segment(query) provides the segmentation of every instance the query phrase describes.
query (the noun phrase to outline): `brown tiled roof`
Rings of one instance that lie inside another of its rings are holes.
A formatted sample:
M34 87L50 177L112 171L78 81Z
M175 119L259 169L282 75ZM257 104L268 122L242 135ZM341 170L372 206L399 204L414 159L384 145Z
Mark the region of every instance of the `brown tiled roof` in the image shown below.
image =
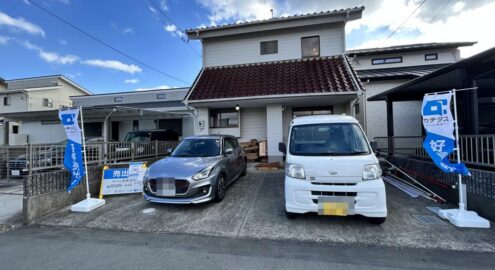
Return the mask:
M216 67L205 67L196 80L187 99L192 100L202 100L245 97L280 95L343 92L351 92L363 89L347 58L342 56L311 58L283 61L258 63Z

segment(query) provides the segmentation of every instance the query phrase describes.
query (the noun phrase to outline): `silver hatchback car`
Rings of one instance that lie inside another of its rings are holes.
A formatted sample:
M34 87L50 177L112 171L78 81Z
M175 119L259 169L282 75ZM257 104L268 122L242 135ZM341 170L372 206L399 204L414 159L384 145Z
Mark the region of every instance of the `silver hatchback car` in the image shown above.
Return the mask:
M228 135L206 135L202 136L194 136L185 138L175 149L170 156L156 162L149 167L145 175L143 184L143 198L151 202L160 203L182 204L200 203L212 200L218 202L224 199L227 186L239 177L246 175L247 165L246 155L235 137Z

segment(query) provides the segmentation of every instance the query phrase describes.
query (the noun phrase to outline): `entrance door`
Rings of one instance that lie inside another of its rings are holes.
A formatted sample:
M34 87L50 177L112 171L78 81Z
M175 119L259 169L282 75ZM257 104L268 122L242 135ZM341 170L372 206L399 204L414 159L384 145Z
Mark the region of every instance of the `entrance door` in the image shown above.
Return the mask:
M119 122L117 121L112 121L112 124L111 131L112 129L111 136L112 141L119 141Z

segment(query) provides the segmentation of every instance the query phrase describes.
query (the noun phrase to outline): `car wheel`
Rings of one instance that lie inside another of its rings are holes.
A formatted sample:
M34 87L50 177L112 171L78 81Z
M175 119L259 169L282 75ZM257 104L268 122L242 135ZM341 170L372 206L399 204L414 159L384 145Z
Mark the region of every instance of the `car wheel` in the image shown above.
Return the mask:
M381 218L376 218L371 217L367 218L370 223L374 224L379 225L384 223L386 219L385 217Z
M296 215L298 214L290 212L286 211L285 212L286 218L290 219L294 219L298 216Z
M226 179L224 175L223 174L219 176L217 181L216 183L215 192L215 196L213 200L215 202L220 202L224 199L226 191Z
M242 177L247 175L247 160L244 160L243 170L240 176Z

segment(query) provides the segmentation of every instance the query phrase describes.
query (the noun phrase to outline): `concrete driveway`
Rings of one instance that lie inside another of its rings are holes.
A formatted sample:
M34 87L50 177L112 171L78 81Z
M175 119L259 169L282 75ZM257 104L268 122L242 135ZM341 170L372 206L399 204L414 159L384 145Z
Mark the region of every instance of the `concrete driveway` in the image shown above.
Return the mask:
M6 230L10 228L22 225L22 212L23 190L22 181L17 181L15 180L7 182L2 180L0 183L0 231Z
M140 232L179 233L221 236L237 238L313 241L322 242L400 247L479 251L495 252L495 229L458 229L450 224L438 225L424 225L410 215L434 215L425 206L455 207L450 205L439 205L420 199L411 198L392 187L387 185L389 217L383 225L375 225L368 223L363 217L326 217L310 214L291 220L285 219L283 196L283 172L271 172L267 173L250 170L247 176L238 180L228 189L225 200L219 204L211 203L199 205L163 205L151 204L143 200L140 194L108 197L106 206L89 213L73 213L67 208L51 214L42 219L39 224L49 226L62 226L83 228ZM151 208L155 210L150 213L142 212Z

